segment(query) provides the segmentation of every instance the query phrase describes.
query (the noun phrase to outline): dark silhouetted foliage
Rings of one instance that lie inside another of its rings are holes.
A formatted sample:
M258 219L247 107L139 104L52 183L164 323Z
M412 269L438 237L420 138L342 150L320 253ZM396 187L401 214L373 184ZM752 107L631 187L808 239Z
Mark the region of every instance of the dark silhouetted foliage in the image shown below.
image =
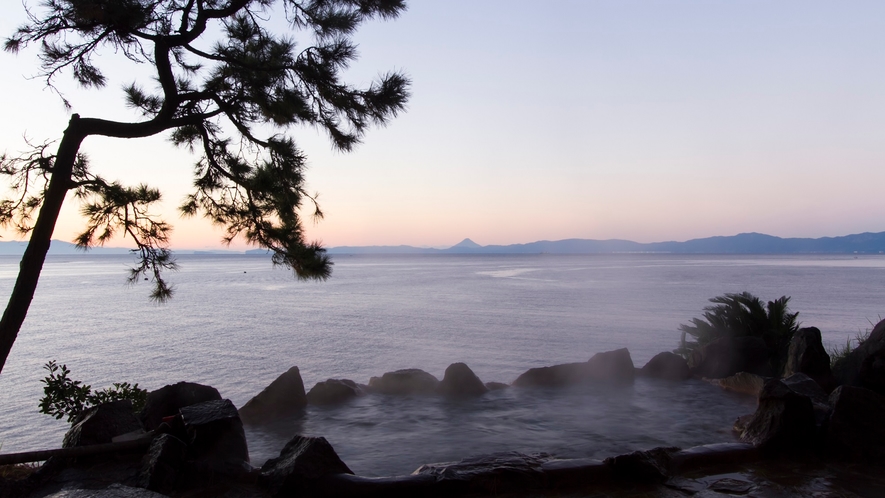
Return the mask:
M371 19L393 19L406 9L403 0L44 0L5 43L5 50L16 53L34 44L45 83L69 105L55 83L65 73L85 88L102 88L108 83L100 64L114 54L156 70L152 80L130 82L124 89L125 103L142 117L129 123L73 114L60 141L40 144L21 156L0 156L0 174L9 177L17 195L0 202L0 223L31 234L16 286L0 325L0 371L24 320L65 194L73 189L87 223L75 242L84 249L120 234L134 239L138 261L131 273L132 283L148 277L154 284L152 298L163 301L173 294L161 271L176 268L168 248L170 226L150 213L150 207L162 198L160 191L147 185L125 186L97 175L79 145L90 135L133 139L168 132L172 143L197 154L192 191L180 207L184 215L201 215L226 228L226 243L239 236L272 252L273 263L291 268L299 279L327 279L332 265L320 243L304 240L302 210L306 202L311 217L323 217L314 195L305 190L305 157L289 133L296 125L324 129L336 150L351 151L371 124L382 125L405 108L410 80L401 72L388 72L362 89L342 81L341 74L358 55L351 37L360 24Z
M53 416L57 419L67 417L67 422L72 422L84 411L90 407L113 401L128 400L132 402L133 412L139 412L144 406L147 395L147 391L138 387L137 383L133 385L126 382L113 384L112 387L93 392L90 386L69 378L70 370L64 365L58 366L56 361L52 360L43 366L50 374L40 382L45 383L44 390L44 396L40 401L40 412Z
M761 338L772 353L772 362L776 372L780 369L792 336L799 326L797 319L798 313L790 313L788 306L790 297L784 296L766 304L759 298L747 292L729 293L709 299L713 305L705 307L703 318L692 318L689 324L682 324L679 328L682 332L680 345L674 352L688 358L694 350L722 337L742 337L747 336Z

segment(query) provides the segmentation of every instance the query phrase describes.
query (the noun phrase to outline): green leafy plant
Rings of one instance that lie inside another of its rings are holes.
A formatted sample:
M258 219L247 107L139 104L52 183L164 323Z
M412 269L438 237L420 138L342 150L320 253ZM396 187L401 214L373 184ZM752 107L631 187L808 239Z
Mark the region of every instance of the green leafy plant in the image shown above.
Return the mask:
M138 387L137 383L133 385L126 382L113 384L112 387L93 392L91 386L84 384L78 380L74 380L69 377L70 371L64 364L60 366L53 360L45 364L43 368L49 372L48 376L41 381L44 385L44 396L40 401L40 413L48 414L58 419L66 416L68 422L72 422L88 408L112 401L123 400L128 400L132 402L134 411L139 411L143 408L147 395L147 391Z
M766 304L759 298L747 292L729 293L709 299L713 305L705 307L703 317L691 319L689 324L680 324L681 337L680 346L673 351L688 359L693 351L722 337L757 337L762 339L773 354L772 360L773 366L777 369L785 356L792 336L799 326L797 319L798 313L790 313L788 305L790 297L784 296Z

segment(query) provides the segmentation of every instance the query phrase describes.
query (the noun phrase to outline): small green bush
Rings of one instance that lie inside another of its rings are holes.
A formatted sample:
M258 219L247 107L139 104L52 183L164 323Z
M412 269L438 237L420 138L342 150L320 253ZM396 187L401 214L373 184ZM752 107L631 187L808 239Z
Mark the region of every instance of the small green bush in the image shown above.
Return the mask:
M691 319L690 323L680 325L681 337L680 346L673 351L688 359L694 350L723 337L760 337L773 354L772 365L777 371L781 368L792 336L799 326L797 319L798 313L790 313L788 305L790 297L785 296L765 304L762 300L748 292L729 293L709 299L713 305L705 307L703 317Z
M64 365L58 366L54 359L43 366L50 374L40 382L44 383L44 396L40 401L40 413L48 414L58 419L66 416L68 422L73 422L82 412L91 407L104 403L120 400L131 400L134 411L138 412L143 408L147 395L147 391L138 387L137 383L133 385L125 382L121 383L114 383L112 387L93 392L90 386L84 384L80 381L69 378L70 370Z

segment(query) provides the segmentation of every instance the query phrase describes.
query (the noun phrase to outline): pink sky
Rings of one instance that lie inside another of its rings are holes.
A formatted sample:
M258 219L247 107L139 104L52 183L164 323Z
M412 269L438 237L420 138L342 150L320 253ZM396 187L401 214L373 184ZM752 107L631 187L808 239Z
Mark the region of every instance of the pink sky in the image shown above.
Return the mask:
M327 140L311 130L294 130L311 163L307 182L319 195L327 218L308 232L328 245L380 245L451 246L467 236L484 245L575 238L623 238L642 242L677 240L752 231L781 236L819 237L885 230L885 197L880 193L885 177L885 3L870 1L845 5L819 1L762 2L646 1L553 2L544 6L507 2L410 2L410 10L395 21L370 25L356 34L363 58L350 72L351 81L364 83L387 69L404 69L415 81L408 111L385 128L372 130L353 154L332 153ZM201 220L179 220L175 209L189 186L192 157L160 139L117 141L90 138L84 145L98 171L110 178L161 186L167 198L162 211L175 226L173 248L218 248L221 232ZM20 149L22 133L38 140L58 138L69 116L55 96L24 76L36 72L33 50L14 56L3 52L0 101L6 118L0 124L4 150ZM114 61L110 86L98 93L66 88L77 112L85 116L133 118L123 107L120 86L142 74ZM9 33L22 18L22 7L15 2L0 8L0 32ZM55 236L70 241L80 224L71 200Z

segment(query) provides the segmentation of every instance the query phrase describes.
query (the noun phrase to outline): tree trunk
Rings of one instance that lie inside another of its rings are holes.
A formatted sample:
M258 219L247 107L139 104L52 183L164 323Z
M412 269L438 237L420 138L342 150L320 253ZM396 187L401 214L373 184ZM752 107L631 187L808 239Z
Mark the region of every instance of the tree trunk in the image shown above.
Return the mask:
M85 136L78 127L79 115L74 113L59 145L46 193L26 249L21 260L19 273L13 290L0 322L0 373L3 368L25 318L36 289L38 281L50 244L52 235L66 194L70 187L73 168L80 145Z

